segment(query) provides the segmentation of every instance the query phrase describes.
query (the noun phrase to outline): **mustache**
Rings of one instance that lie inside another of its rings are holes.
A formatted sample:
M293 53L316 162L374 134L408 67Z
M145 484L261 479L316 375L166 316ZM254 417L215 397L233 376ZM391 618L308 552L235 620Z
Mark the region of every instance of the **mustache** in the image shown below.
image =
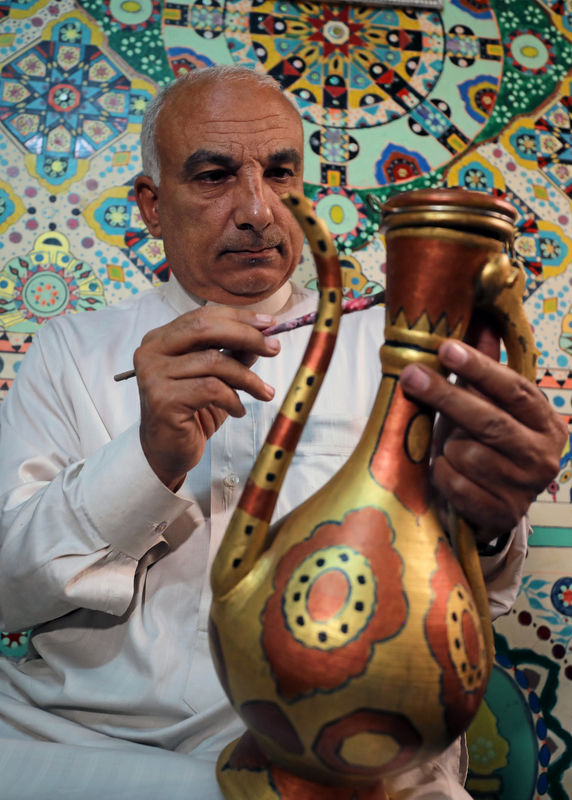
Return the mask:
M230 252L238 252L247 251L258 252L267 249L280 248L282 244L282 237L276 232L270 232L258 233L254 231L245 232L239 236L235 235L223 241L219 250L220 255Z

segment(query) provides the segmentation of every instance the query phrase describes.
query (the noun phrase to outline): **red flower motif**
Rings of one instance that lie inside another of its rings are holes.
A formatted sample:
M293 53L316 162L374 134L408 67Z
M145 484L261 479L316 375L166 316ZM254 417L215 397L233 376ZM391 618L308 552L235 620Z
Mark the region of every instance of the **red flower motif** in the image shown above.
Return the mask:
M486 687L487 680L486 659L483 635L481 631L478 616L468 584L460 566L445 541L441 539L437 551L438 566L431 579L434 598L425 622L426 635L435 659L442 668L441 683L441 694L445 717L451 738L455 738L466 728L477 711Z
M263 645L282 696L290 700L312 691L330 691L366 671L374 644L395 635L406 622L407 606L401 579L403 566L401 557L392 545L394 535L385 513L375 507L366 507L348 513L342 523L330 522L320 524L309 538L293 546L282 558L277 567L275 579L276 590L270 598L263 613Z

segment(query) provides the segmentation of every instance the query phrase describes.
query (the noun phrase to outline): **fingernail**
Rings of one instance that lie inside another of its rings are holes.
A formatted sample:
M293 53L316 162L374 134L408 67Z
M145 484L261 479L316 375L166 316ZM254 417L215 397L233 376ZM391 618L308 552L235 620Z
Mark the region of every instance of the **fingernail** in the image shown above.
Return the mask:
M445 362L447 366L454 367L463 365L467 360L468 356L467 351L457 342L448 340L443 343L440 349L440 356L444 357L441 360Z
M414 392L421 392L427 390L430 384L430 378L426 372L416 366L410 366L402 373L400 381L405 389L408 389Z
M267 340L267 344L270 350L274 352L277 352L280 348L280 343L278 339L274 338L268 338Z
M256 320L262 324L268 326L274 321L274 317L270 315L266 314L257 313L256 316Z
M270 385L266 383L264 383L264 387L268 396L271 398L273 397L275 392L274 388Z

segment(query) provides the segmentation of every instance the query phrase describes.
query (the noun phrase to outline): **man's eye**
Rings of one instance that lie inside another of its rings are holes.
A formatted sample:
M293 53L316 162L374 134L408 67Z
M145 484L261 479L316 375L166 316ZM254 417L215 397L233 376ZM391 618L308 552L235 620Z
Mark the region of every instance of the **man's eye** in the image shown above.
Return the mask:
M285 179L290 178L294 176L294 172L291 168L281 167L273 167L267 171L268 177L279 179Z
M211 170L199 173L196 177L197 180L212 183L219 182L225 179L228 175L227 171L220 169L215 170Z

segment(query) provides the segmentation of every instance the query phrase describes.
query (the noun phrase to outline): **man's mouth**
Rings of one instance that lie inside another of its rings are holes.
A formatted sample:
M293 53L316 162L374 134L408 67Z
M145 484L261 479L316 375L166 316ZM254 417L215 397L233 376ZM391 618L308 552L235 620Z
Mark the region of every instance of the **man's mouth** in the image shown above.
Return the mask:
M233 255L251 257L255 259L258 258L272 255L276 250L280 255L281 251L281 246L277 244L275 245L268 245L261 247L254 248L250 247L240 248L229 248L223 251L223 255L229 254Z

